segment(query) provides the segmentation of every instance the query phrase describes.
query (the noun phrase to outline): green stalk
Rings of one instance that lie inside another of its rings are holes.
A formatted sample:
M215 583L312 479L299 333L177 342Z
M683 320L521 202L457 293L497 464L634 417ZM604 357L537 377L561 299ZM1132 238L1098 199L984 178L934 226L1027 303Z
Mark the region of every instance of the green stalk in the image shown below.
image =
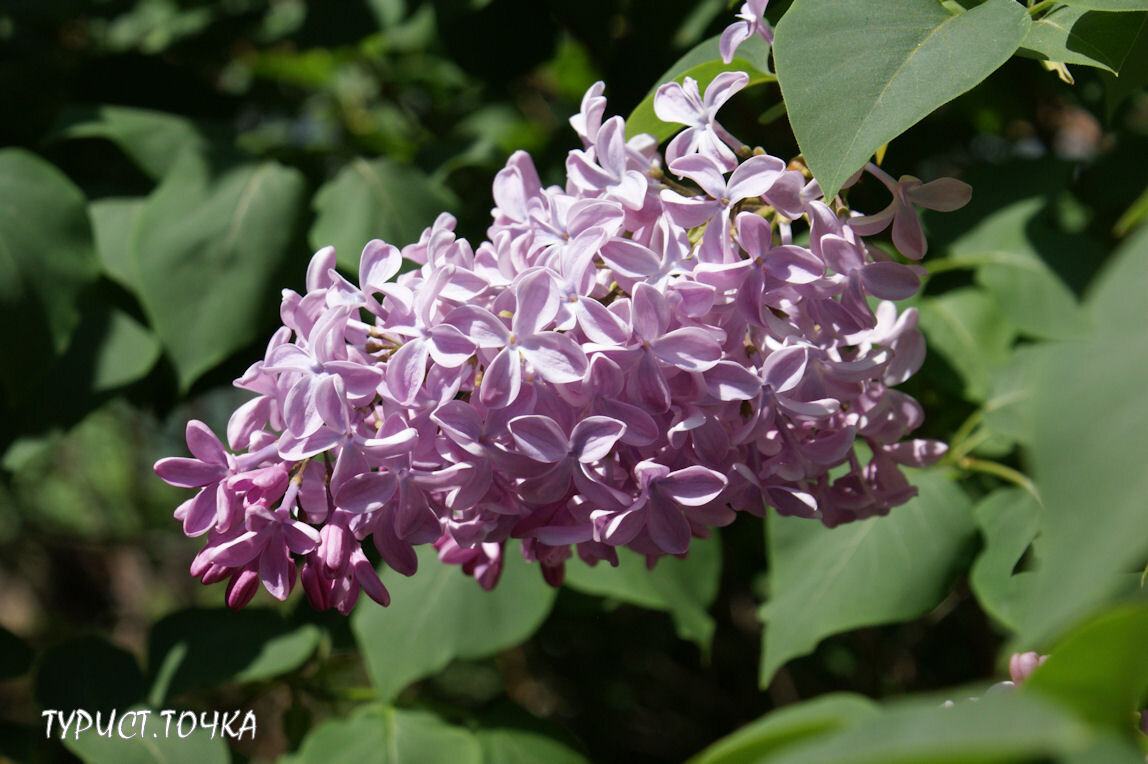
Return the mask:
M1041 498L1035 486L1027 476L1014 469L995 462L968 457L964 457L957 462L957 466L965 470L993 475L1022 488L1033 496L1040 503Z

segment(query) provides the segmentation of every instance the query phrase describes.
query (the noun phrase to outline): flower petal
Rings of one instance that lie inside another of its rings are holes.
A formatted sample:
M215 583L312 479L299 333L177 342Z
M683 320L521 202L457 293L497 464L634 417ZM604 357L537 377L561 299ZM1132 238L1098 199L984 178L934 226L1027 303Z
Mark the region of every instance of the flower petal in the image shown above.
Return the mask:
M520 451L536 461L547 463L555 463L564 459L570 450L570 446L566 434L558 424L551 418L539 415L527 415L514 418L508 424L508 428Z

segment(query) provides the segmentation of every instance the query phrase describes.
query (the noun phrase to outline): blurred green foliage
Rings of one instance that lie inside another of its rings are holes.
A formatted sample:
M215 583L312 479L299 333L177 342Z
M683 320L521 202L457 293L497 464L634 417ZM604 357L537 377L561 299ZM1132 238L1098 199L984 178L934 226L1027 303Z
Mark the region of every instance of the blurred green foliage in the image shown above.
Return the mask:
M658 81L716 74L714 41L733 9L723 0L533 0L9 0L0 18L0 242L0 313L5 329L0 448L0 756L20 761L237 760L359 761L386 749L396 761L680 761L773 708L806 701L763 718L704 752L699 761L940 760L1137 760L1122 721L1148 685L1142 660L1129 660L1144 640L1143 604L1104 610L1131 593L1148 551L1142 529L1144 392L1145 180L1148 175L1148 40L1143 3L1070 3L1030 22L1007 2L936 5L938 20L972 28L990 12L1015 17L1021 57L1067 61L1074 85L1026 58L1012 59L962 96L968 74L871 121L842 116L801 99L876 78L876 66L833 76L834 53L811 54L800 36L778 45L809 81L783 104L764 45L742 50L757 83L722 110L725 125L785 158L805 150L814 170L852 135L865 156L894 134L883 163L892 174L958 175L975 187L974 203L954 214L923 216L930 236L929 277L917 304L932 353L906 389L926 406L925 434L952 442L943 468L918 476L923 496L901 514L831 531L771 515L767 545L745 518L680 562L576 570L556 593L523 564L491 595L451 568L389 583L396 603L386 611L364 602L351 620L264 597L241 615L218 610L221 594L186 575L197 543L183 538L170 512L186 496L153 478L151 463L183 449L182 423L194 416L220 432L240 395L227 387L261 351L275 320L279 287L300 287L309 252L331 242L348 274L370 236L406 245L444 209L458 216L460 234L478 241L489 219L491 178L514 149L531 151L545 183L561 182L574 135L566 123L590 83L604 78L609 110L660 130L647 96ZM198 710L254 708L261 730L255 741L170 740L145 751L99 741L44 740L43 707L125 708L133 704ZM1051 647L1064 644L1023 693L942 711L933 695L881 706L868 700L979 682L998 672L1001 646ZM888 200L863 183L847 191L857 208L879 210ZM792 28L834 3L801 0ZM792 5L774 0L768 14L775 23ZM864 29L846 24L842 34L865 45Z

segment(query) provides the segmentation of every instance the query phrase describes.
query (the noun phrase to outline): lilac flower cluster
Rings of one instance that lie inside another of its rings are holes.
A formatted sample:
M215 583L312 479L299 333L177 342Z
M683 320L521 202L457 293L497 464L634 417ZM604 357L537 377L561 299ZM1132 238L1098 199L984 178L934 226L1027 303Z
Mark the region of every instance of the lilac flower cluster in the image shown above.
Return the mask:
M915 313L892 304L917 292L922 271L863 241L893 223L894 241L910 259L925 252L913 203L949 210L969 199L968 187L956 181L892 180L874 165L869 168L895 195L889 210L867 218L850 213L841 198L825 199L817 183L779 158L746 147L716 121L717 109L749 80L743 72L719 74L702 94L693 79L660 87L654 104L659 118L688 126L666 148L667 173L651 136L627 138L621 117L606 118L602 83L591 87L572 123L584 146L568 154L566 188L544 187L528 154L515 153L494 180L493 224L477 248L457 236L449 213L402 250L378 240L365 245L356 284L336 272L333 248L317 251L307 271L306 294L284 291L280 327L259 360L235 384L257 395L231 416L225 445L200 421L187 424L188 458L163 458L154 469L166 482L199 491L174 512L189 536L207 536L191 572L205 583L228 580L227 603L242 608L261 584L282 600L299 579L313 607L350 612L361 591L385 606L390 598L362 548L369 538L386 566L406 576L416 572L415 545L433 543L442 561L460 566L489 590L499 578L507 541L514 537L551 585L561 584L566 559L617 564L616 548L624 545L648 558L687 554L691 541L733 521L737 510L762 516L768 504L780 513L818 519L829 526L886 512L915 494L899 467L929 465L945 451L937 441L904 439L923 421L918 402L893 388L918 370L925 352ZM861 442L871 455L863 462L854 447Z

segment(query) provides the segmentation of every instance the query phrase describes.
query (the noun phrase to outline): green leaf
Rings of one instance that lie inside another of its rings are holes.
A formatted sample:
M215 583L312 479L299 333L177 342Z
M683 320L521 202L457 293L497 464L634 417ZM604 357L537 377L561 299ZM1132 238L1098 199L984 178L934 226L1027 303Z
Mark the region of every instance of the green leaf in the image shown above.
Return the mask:
M867 162L873 153L940 106L981 82L1012 55L1026 34L1031 20L1016 0L989 0L964 13L952 15L934 0L796 0L777 26L774 44L775 65L794 133L807 163L830 199L847 179ZM816 51L831 51L832 55L817 55Z
M963 378L965 397L971 401L984 401L990 391L992 370L1009 360L1009 351L1016 336L1016 329L1004 316L993 300L982 290L969 287L949 291L938 297L923 298L918 305L920 325L927 338L930 350L939 352Z
M357 709L348 719L327 721L309 733L297 753L282 760L284 764L359 764L364 761L379 764L406 764L413 761L422 764L482 764L483 758L481 746L470 733L463 729L449 725L427 712L370 705Z
M88 208L98 256L104 272L108 277L135 294L140 290L139 284L138 263L133 250L133 240L140 217L146 202L146 198L125 197L121 198L107 198L91 202Z
M718 45L719 35L701 42L675 62L658 80L626 120L626 133L628 138L643 133L651 134L660 142L670 137L683 128L682 124L662 122L654 113L654 97L658 88L671 81L681 83L688 76L696 79L701 93L718 74L728 71L744 71L751 77L747 87L778 79L770 72L768 64L769 46L760 38L755 36L739 46L737 56L727 65L721 60Z
M368 160L356 157L332 179L323 185L314 197L313 206L317 216L309 234L310 245L315 249L330 245L336 247L339 266L357 274L360 253L368 241L378 238L400 248L418 240L423 230L431 225L441 212L458 206L459 202L446 187L432 181L418 169L383 158Z
M272 609L249 608L236 612L225 608L184 610L168 616L156 623L149 637L149 662L152 681L151 702L158 706L169 697L192 687L208 686L226 681L251 682L276 677L298 668L314 653L321 636L319 628L312 624L294 625Z
M145 684L141 670L132 654L97 637L83 637L46 650L40 658L35 679L35 698L41 708L63 710L82 709L92 714L126 708L143 700Z
M33 651L24 641L0 625L0 682L25 674L31 667Z
M1141 602L1123 606L1091 619L1073 630L1054 648L1050 656L1023 685L1023 691L1052 698L1092 724L1107 727L1118 733L1132 734L1132 716L1142 708L1141 703L1148 688L1148 650L1144 650L1144 638L1148 631L1148 606Z
M549 613L556 592L544 582L536 566L523 562L516 545L507 545L500 583L492 592L483 591L472 577L468 577L456 566L443 564L429 545L418 548L420 572L409 578L387 573L384 580L393 601L387 609L368 604L357 608L350 622L367 665L367 669L381 701L393 700L408 684L437 672L455 658L470 659L485 657L522 642L535 631Z
M962 490L940 469L909 473L920 496L884 515L828 529L817 521L769 513L767 521L768 552L770 561L769 598L760 613L765 623L760 681L766 687L779 667L792 658L811 652L824 637L856 628L911 619L924 614L946 596L955 570L974 532L969 501Z
M877 716L879 712L877 705L863 696L841 693L823 695L815 699L774 711L722 738L689 760L689 764L754 764L782 749L823 734L838 730L857 726Z
M21 149L0 149L0 323L7 327L19 327L18 333L10 330L5 341L5 362L0 365L0 385L9 403L13 405L33 389L55 359L64 353L81 318L77 302L83 290L98 277L98 266L87 215L87 202L82 192L63 173L39 157Z
M1141 569L1148 554L1148 534L1144 534L1144 497L1148 492L1148 470L1144 470L1144 434L1148 428L1148 330L1138 307L1148 286L1148 231L1143 231L1120 248L1085 299L1095 323L1094 332L1078 341L1061 343L1050 357L1036 388L1036 434L1032 457L1033 474L1045 505L1045 519L1039 546L1039 563L1022 626L1022 643L1035 647L1086 612L1095 609L1125 586L1126 574Z
M499 729L479 729L474 733L482 748L482 764L586 764L587 759L580 754L559 742L544 735L524 730L501 728Z
M1086 299L1086 306L1093 317L1097 335L1114 339L1125 337L1136 339L1145 334L1142 310L1138 304L1148 286L1148 229L1143 229L1126 241L1113 257L1105 270L1100 273L1089 289Z
M940 707L937 698L917 698L890 705L887 711L865 722L806 744L786 749L764 760L770 764L923 764L977 764L983 762L1028 762L1034 759L1072 753L1086 748L1093 738L1086 725L1053 705L1035 697L1011 693L986 696L975 702L959 701L949 707Z
M1040 224L1047 201L1039 196L1015 202L987 216L950 245L950 261L961 261L977 266L976 281L992 295L1001 311L1023 332L1034 337L1056 339L1079 336L1085 325L1084 317L1075 296L1056 273L1046 263L1042 256L1060 245L1044 241L1034 242L1030 237L1031 226Z
M206 762L226 764L232 759L224 736L197 725L192 732L190 722L184 722L185 737L179 734L179 717L182 710L170 719L170 729L164 729L169 721L153 710L145 718L138 715L123 723L123 738L117 733L107 737L96 734L95 727L77 735L71 729L64 741L66 747L88 764L202 764ZM239 722L231 727L238 733L242 724L242 715ZM118 709L117 726L126 709ZM245 732L242 739L250 740L251 736ZM207 712L207 718L210 723L212 712ZM55 734L59 734L58 720ZM100 724L107 723L106 717Z
M106 392L126 385L147 375L161 355L162 349L157 337L128 313L110 303L94 300L85 301L82 321L75 334L71 345L56 365L39 392L38 400L49 400L54 396L67 397L78 406L84 404L81 394ZM94 406L94 399L86 402L86 406Z
M66 138L104 138L116 144L152 179L161 180L184 152L204 153L207 143L191 121L171 113L119 106L100 106L91 118L65 128L60 135Z
M703 652L708 652L714 631L714 621L707 611L718 591L721 568L721 547L717 537L706 540L693 540L687 559L681 560L670 557L663 558L652 571L647 569L644 556L625 549L618 549L619 565L616 569L603 562L592 567L578 563L567 565L565 581L567 586L585 593L609 597L643 607L670 613L680 637L696 642Z
M1122 12L1148 10L1148 0L1057 0L1067 6L1098 11L1107 11Z
M1043 372L1043 364L1050 356L1051 344L1034 344L1015 347L1008 361L993 371L990 395L982 407L984 414L983 425L994 433L1028 445L1032 444L1036 423L1033 400L1034 389Z
M1125 210L1113 227L1113 234L1117 237L1123 237L1135 228L1143 224L1148 217L1148 188Z
M289 249L304 196L305 184L302 174L272 161L242 165L213 176L204 159L186 153L147 201L140 216L132 247L140 275L138 297L174 364L182 390L235 351L259 337L273 310L271 299L278 285L277 272Z
M1009 488L996 491L977 504L972 513L984 539L984 547L971 568L969 580L971 588L984 611L1008 627L1015 629L1032 574L1028 572L1013 573L1014 569L1038 533L1041 521L1041 508L1032 495L1020 488Z
M1134 42L1117 76L1106 73L1101 74L1105 88L1105 97L1107 118L1111 121L1117 109L1128 97L1142 89L1148 81L1148 18L1138 14L1139 22L1136 26Z
M91 369L91 389L96 392L104 392L118 388L142 378L152 369L162 352L158 339L145 327L128 314L118 309L109 307L105 315L102 335L93 343L94 353ZM83 330L76 335L82 340Z
M1032 24L1018 53L1050 61L1091 66L1115 73L1120 71L1135 42L1136 36L1146 14L1140 13L1133 15L1105 13L1064 6L1055 8Z

